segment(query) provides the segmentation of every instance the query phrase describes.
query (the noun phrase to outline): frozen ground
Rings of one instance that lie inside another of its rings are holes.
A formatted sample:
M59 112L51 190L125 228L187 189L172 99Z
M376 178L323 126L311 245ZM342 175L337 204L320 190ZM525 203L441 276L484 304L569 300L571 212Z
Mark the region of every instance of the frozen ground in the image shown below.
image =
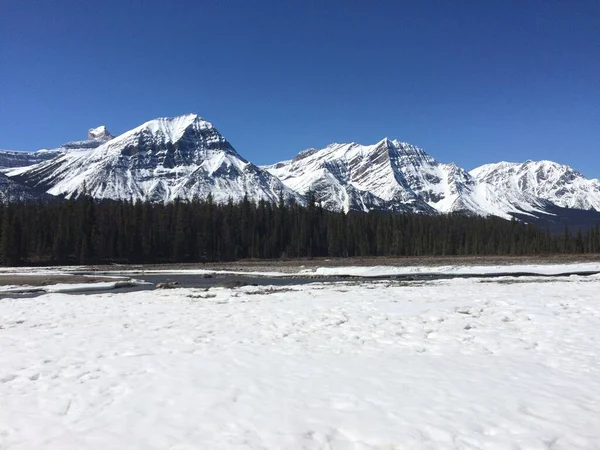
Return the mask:
M44 286L22 285L6 285L0 286L0 295L7 294L13 294L33 292L34 293L85 293L99 291L106 291L120 288L144 286L144 285L151 284L140 280L120 280L116 281L112 281L81 283L63 283L49 284Z
M508 274L527 273L547 275L581 272L600 272L600 263L593 262L591 263L551 264L540 264L482 265L460 266L453 265L435 266L377 266L363 267L355 266L323 267L301 270L299 275L321 275L325 276L348 275L366 277L423 274L464 274L468 275L473 274L481 275L488 274Z
M32 299L0 299L0 449L8 449L418 449L600 449L600 276L535 280L507 278L494 282L473 279L413 284L386 282L305 285L291 288L189 289L79 295L51 293Z
M124 277L133 276L143 278L144 275L203 275L207 274L261 276L270 278L283 277L345 276L376 277L427 274L442 274L459 275L514 274L526 272L535 274L550 275L583 272L600 272L600 261L581 261L559 262L542 261L537 263L505 263L491 264L493 259L484 264L439 264L440 261L452 262L450 258L444 259L432 259L433 264L411 264L411 260L396 259L395 263L382 265L343 265L325 266L312 262L308 267L298 264L291 265L278 261L263 261L260 270L250 270L255 266L242 262L229 269L202 266L202 268L185 266L172 268L160 268L139 266L134 268L130 266L62 266L42 268L38 267L0 267L0 279L16 275L22 278L33 277L59 277L85 273L96 276L119 276Z

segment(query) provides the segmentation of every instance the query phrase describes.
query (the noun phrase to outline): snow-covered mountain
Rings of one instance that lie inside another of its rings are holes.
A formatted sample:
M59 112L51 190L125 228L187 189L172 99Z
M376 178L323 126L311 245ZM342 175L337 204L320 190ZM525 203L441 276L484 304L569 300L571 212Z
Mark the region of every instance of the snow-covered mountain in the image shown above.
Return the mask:
M416 146L386 138L373 145L345 144L333 144L321 150L311 149L302 152L294 159L264 167L289 187L303 194L313 190L328 208L360 211L379 210L400 211L405 210L429 213L464 212L483 215L492 214L510 218L506 209L494 203L487 191L493 191L487 186L481 185L465 170L454 164L443 164Z
M104 125L99 127L88 130L88 139L81 141L74 141L68 142L55 149L44 149L33 152L20 151L0 150L0 170L34 165L54 158L67 151L89 149L97 148L104 143L114 138L108 131Z
M4 203L9 202L31 201L38 200L50 200L53 198L49 195L37 192L26 186L20 184L0 172L0 202Z
M436 212L442 213L462 212L486 216L493 215L509 219L515 216L533 218L555 214L556 206L569 209L600 210L600 180L586 180L581 174L569 167L547 161L518 164L502 163L486 165L468 172L455 164L441 163L421 149L409 144L386 138L373 145L345 144L333 144L321 150L311 149L301 152L293 159L264 167L292 189L304 194L313 190L327 208L366 211L373 210Z
M494 187L496 191L506 200L515 203L520 202L525 198L527 202L531 202L531 198L547 201L564 208L600 211L600 180L594 179L587 179L579 172L568 166L549 161L527 161L523 163L514 163L504 162L483 165L469 172L479 183L486 183Z
M46 161L55 157L62 152L50 150L40 150L35 152L0 150L0 169L4 169L34 165L44 161Z
M351 210L364 211L374 210L407 211L434 213L434 209L411 188L412 177L427 177L427 174L406 173L412 169L410 162L417 164L424 156L420 149L395 141L384 139L374 145L344 144L333 144L321 150L311 149L303 151L293 159L264 167L272 174L277 177L288 187L304 195L312 190L326 208L347 211Z
M115 138L107 140L94 148L73 148L48 161L29 167L13 169L6 174L19 182L40 191L69 198L78 196L85 192L99 199L149 200L155 202L168 202L177 199L206 198L210 193L216 202L225 202L230 198L237 202L247 194L250 199L275 201L281 193L287 198L301 199L297 194L286 187L275 177L242 158L212 124L194 114L152 120ZM105 129L89 130L94 143L100 135L105 135Z

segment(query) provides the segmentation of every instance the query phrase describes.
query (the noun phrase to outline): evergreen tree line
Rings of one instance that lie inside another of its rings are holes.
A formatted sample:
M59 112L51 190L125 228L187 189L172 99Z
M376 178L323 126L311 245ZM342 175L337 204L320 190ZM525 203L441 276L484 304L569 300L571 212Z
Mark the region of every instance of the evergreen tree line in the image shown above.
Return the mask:
M244 199L241 203L216 204L212 200L163 204L117 201L96 201L90 198L51 203L17 203L0 205L0 262L4 265L45 264L147 263L222 261L249 258L268 258L382 256L486 255L516 255L600 252L600 231L598 226L586 232L570 233L567 228L560 236L520 222L455 214L435 216L411 214L399 215L374 212L363 214L326 211L310 196L307 207L284 203L283 198L276 204L265 202L254 203Z

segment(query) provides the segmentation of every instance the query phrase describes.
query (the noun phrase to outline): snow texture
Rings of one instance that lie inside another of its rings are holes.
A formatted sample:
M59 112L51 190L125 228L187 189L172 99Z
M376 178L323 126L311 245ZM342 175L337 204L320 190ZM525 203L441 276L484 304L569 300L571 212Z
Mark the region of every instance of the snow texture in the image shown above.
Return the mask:
M254 449L587 449L600 448L600 374L599 353L600 329L599 276L534 282L509 277L498 283L475 279L415 284L385 282L306 285L289 289L249 287L233 290L217 288L208 291L187 289L82 295L48 294L35 298L0 301L0 448L7 449Z
M104 291L127 287L133 287L152 284L137 280L121 280L117 281L111 281L87 283L60 283L38 287L27 287L10 285L6 286L0 286L0 294L6 294L25 293L33 291L36 292L59 293L83 293L100 291Z
M158 275L235 275L258 276L273 278L292 276L296 278L320 276L332 276L375 277L436 274L459 275L480 275L511 274L515 275L525 273L533 275L552 275L600 272L600 263L572 263L568 264L549 264L471 265L459 266L455 265L437 266L393 266L389 265L377 266L353 266L319 267L307 269L302 268L285 272L275 271L219 270L207 269L118 269L94 271L96 275L129 276ZM67 274L73 270L69 268L60 269L55 268L48 274ZM31 275L35 274L40 269L33 269ZM6 271L10 273L13 269L7 268ZM75 273L83 268L76 268ZM0 274L4 272L0 268Z
M600 263L579 263L577 264L549 264L519 265L515 264L507 265L456 266L449 265L445 266L371 266L321 267L302 270L298 275L314 275L333 276L346 275L362 277L430 274L479 275L528 273L534 275L553 275L588 272L600 272Z

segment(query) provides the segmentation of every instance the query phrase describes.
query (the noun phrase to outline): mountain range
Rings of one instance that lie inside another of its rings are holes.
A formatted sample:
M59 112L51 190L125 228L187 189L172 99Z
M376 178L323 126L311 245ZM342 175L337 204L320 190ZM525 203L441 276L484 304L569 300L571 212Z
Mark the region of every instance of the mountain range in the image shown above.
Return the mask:
M311 191L326 209L367 212L372 210L431 214L457 212L485 216L491 215L534 222L564 223L569 216L600 220L600 180L586 178L573 168L550 161L502 162L484 165L468 171L452 163L442 163L415 145L385 138L370 146L355 143L332 144L322 149L306 149L292 159L260 168L243 158L212 124L194 113L177 117L154 119L115 137L103 126L89 130L87 140L70 142L58 148L33 152L0 151L0 201L23 200L52 196L74 198L86 193L98 199L117 199L165 202L208 198L209 193L216 202L239 201L246 196L251 200L276 201L281 196L288 201L304 202Z

